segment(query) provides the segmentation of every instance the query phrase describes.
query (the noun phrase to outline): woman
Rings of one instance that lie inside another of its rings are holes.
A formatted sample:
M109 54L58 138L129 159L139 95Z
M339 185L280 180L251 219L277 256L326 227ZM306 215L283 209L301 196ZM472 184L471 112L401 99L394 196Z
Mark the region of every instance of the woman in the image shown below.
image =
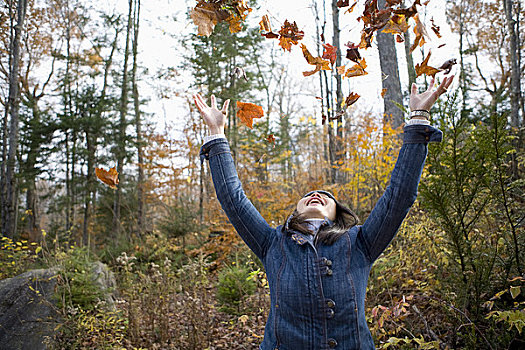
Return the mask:
M325 191L312 191L300 199L294 212L283 226L271 228L245 195L237 175L224 130L229 101L225 102L222 110L217 109L215 97L211 95L211 107L207 105L200 95L195 95L194 100L210 132L201 149L201 159L208 159L217 196L230 221L244 241L263 263L269 281L271 305L264 336L260 349L265 350L374 349L374 343L366 322L364 311L367 281L372 264L390 243L416 198L418 184L426 156L428 142L441 142L442 133L428 124L428 112L438 97L446 91L452 80L452 76L445 78L434 92L434 79L424 93L418 95L416 86L412 85L410 100L411 117L404 129L404 140L389 185L362 226L357 225L357 218L349 209L338 203L333 195Z

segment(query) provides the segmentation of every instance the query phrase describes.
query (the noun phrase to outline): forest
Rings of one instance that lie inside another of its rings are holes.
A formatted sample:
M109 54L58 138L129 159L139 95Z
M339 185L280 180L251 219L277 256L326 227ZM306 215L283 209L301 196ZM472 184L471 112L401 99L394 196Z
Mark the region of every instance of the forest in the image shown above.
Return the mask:
M200 149L208 132L191 95L215 96L220 105L229 99L226 134L245 194L272 227L281 226L296 207L297 200L312 189L326 189L351 208L363 223L386 188L402 141L403 126L409 113L408 100L412 82L425 90L433 76L439 82L449 73L455 75L453 84L431 109L431 124L443 132L443 142L430 144L417 199L393 241L372 267L366 297L366 319L377 349L525 349L525 67L525 8L516 0L323 0L174 0L168 1L4 0L0 6L0 100L1 106L0 231L0 283L37 268L58 271L51 305L62 320L44 342L49 349L260 349L270 306L269 286L262 263L236 233L218 202L207 161L201 160ZM115 277L111 302L95 282L93 264L102 262ZM36 299L42 294L29 286ZM0 320L0 338L5 327Z

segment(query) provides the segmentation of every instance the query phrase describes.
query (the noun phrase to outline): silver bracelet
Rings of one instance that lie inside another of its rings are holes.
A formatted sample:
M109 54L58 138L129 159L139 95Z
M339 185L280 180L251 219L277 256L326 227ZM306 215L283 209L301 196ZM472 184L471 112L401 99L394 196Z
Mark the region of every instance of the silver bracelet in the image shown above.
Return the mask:
M430 115L429 111L425 110L414 110L410 112L410 118L412 118L416 116L420 116L424 117L428 119L430 119Z

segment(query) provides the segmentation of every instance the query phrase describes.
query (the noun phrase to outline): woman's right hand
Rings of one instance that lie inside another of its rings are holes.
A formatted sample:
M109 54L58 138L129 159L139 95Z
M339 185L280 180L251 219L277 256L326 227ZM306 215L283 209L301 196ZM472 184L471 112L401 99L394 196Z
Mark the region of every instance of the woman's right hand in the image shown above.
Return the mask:
M210 131L210 135L217 134L224 134L224 129L230 100L225 101L221 110L217 108L216 100L214 95L211 96L211 107L209 107L200 94L193 95L194 101Z

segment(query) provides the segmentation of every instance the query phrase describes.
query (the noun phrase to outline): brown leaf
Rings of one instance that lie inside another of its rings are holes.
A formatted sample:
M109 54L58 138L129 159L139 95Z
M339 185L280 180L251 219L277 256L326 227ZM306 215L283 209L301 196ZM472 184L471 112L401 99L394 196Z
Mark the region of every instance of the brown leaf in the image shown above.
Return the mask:
M264 116L264 112L261 106L251 103L246 103L237 101L237 116L241 121L241 122L247 126L251 129L253 128L253 119L260 118Z
M114 167L107 171L102 168L96 168L95 171L97 178L107 185L111 188L113 189L117 189L117 185L119 184L118 173L115 167Z
M348 7L349 5L349 0L338 0L336 4L337 7L339 8Z
M453 65L457 64L457 60L455 59L450 59L446 61L439 67L440 70L444 70L444 72L445 74L449 74L451 70Z
M441 70L442 69L437 69L428 65L428 62L431 55L431 53L429 50L428 54L424 60L421 64L416 64L415 69L417 77L418 77L423 74L434 77L436 73L440 72Z
M301 40L304 36L304 31L299 31L295 20L292 25L287 19L279 32L280 36L280 46L285 50L291 51L291 45L297 45L299 40Z
M303 72L303 76L308 76L312 75L321 70L330 70L330 61L323 59L320 57L313 57L308 50L304 44L301 44L301 50L302 48L303 55L308 63L308 64L316 66L314 70L313 71Z
M417 10L416 5L420 5L421 6L420 0L415 0L413 4L408 8L403 8L394 10L393 12L396 14L404 15L407 19L417 14Z
M401 15L394 15L388 22L386 26L383 30L382 32L387 33L395 34L399 34L399 35L404 33L409 29L409 25L405 18L405 16Z
M345 65L341 66L336 67L336 70L338 75L342 75L344 74L346 69L345 66Z
M208 9L196 7L190 12L190 16L194 23L198 28L198 36L210 36L213 31L215 26L218 22L217 15L216 17L215 11Z
M275 144L275 140L276 140L274 135L273 134L269 134L266 138L266 140L270 143Z
M413 17L416 23L413 30L416 36L414 40L414 42L410 48L410 52L411 52L418 46L423 46L426 41L425 42L425 37L429 38L428 37L428 35L424 26L420 20L418 15L417 14Z
M348 48L347 51L346 58L356 63L361 59L361 56L358 50L359 47L353 43L352 42L348 42L345 46L349 47Z
M268 15L264 15L259 23L260 27L260 31L272 32L271 26Z
M398 35L396 35L396 42L401 43L402 43L406 40L402 37L404 36Z
M431 19L432 26L431 28L438 38L440 38L442 37L440 33L440 27L435 24L433 16Z
M324 48L324 53L323 51L322 58L324 59L328 59L332 65L335 63L337 56L337 47L333 46L332 45L327 43L328 44L322 44Z
M242 23L246 20L247 15L253 10L247 6L243 1L238 1L233 4L233 10L230 11L230 15L225 21L229 23L229 29L231 33L235 33L240 32L242 28Z
M358 61L358 63L353 66L346 71L345 76L346 77L351 77L360 76L368 74L365 70L367 66L366 62L364 58L362 58L362 59Z
M351 92L346 98L344 104L345 108L346 107L353 105L360 97L361 96L356 93Z

